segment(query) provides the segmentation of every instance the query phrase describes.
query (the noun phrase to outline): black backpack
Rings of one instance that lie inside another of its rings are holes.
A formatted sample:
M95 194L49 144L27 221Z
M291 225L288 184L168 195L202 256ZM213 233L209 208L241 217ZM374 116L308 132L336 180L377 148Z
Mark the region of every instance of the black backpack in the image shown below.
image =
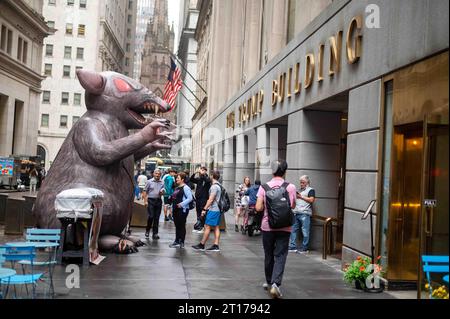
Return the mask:
M217 183L217 184L221 189L221 194L220 198L218 202L219 209L221 213L225 213L226 212L230 209L231 205L231 203L228 195L225 189L221 184Z
M189 204L189 210L191 210L195 208L195 199L192 193L192 200ZM187 196L184 192L184 186L183 188L184 198L185 196L187 200Z
M287 190L289 183L285 182L279 187L271 188L268 184L264 184L263 187L265 191L267 209L268 213L268 219L270 228L274 229L286 227L293 225L294 217L291 207L291 204L288 191Z

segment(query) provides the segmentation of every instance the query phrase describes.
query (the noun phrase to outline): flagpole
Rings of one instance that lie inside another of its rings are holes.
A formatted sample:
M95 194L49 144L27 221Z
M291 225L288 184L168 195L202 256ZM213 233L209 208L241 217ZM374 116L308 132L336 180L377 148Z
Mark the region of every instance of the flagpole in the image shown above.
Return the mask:
M195 82L201 89L207 96L207 92L206 91L200 84L191 74L184 66L181 61L180 61L176 55L169 51L170 55L176 59L179 63L183 69Z
M189 99L187 99L187 98L183 93L181 90L179 92L184 98L191 106L196 112L197 110L194 105L193 105Z
M189 91L196 99L200 104L201 102L201 101L194 93L193 91L192 93L192 91L186 84L185 82L184 85L185 83L184 87L186 87Z

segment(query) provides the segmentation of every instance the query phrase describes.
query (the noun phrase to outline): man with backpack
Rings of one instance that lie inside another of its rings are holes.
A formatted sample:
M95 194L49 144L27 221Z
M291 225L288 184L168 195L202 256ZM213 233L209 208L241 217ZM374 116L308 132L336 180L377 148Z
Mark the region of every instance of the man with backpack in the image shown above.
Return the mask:
M263 245L265 254L265 271L266 283L264 283L263 288L269 291L273 298L282 298L280 288L287 258L289 245L289 241L293 222L293 217L292 209L295 208L296 188L294 184L285 182L284 177L288 167L287 163L283 160L279 160L272 163L271 167L273 175L272 180L260 187L256 204L256 211L260 212L264 212L261 228L262 232Z
M222 214L229 210L229 199L225 191L219 182L220 174L218 171L212 171L212 184L209 191L209 198L202 210L202 216L206 215L205 224L205 229L203 237L201 241L198 245L192 246L195 250L205 250L205 244L208 240L211 231L214 231L214 244L210 248L206 249L207 252L219 252L220 250L219 246L220 234L220 226L221 214Z

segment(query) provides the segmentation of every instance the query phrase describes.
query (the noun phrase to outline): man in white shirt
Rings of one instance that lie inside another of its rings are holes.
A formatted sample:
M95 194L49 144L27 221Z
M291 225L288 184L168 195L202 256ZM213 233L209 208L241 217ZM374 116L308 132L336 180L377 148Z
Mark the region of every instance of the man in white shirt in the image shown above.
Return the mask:
M137 179L137 181L139 189L139 198L142 198L142 192L143 192L148 180L146 175L143 175L145 174L141 172Z

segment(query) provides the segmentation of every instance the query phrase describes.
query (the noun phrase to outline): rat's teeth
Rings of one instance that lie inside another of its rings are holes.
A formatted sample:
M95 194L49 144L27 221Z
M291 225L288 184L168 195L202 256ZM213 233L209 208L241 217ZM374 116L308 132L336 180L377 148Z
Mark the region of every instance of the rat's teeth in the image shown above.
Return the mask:
M159 111L159 107L157 104L155 107L155 115L158 115Z

